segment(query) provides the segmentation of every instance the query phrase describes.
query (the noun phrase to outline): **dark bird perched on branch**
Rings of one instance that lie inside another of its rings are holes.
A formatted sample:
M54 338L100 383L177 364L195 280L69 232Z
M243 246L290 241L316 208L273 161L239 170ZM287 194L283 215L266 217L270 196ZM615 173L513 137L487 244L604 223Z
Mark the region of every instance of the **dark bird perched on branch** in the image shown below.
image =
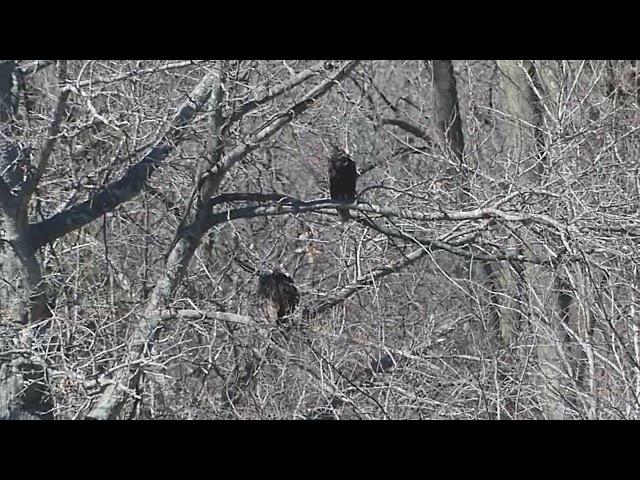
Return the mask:
M346 200L352 202L356 200L356 183L358 175L355 163L349 156L345 150L339 147L334 147L334 151L332 155L329 159L329 166L328 170L330 191L331 198L334 200ZM338 209L337 211L341 221L344 222L348 221L351 217L349 210Z
M275 320L278 324L282 324L284 318L294 313L300 298L299 292L292 278L284 272L278 269L260 271L258 280L257 295L267 299L267 315L270 320Z

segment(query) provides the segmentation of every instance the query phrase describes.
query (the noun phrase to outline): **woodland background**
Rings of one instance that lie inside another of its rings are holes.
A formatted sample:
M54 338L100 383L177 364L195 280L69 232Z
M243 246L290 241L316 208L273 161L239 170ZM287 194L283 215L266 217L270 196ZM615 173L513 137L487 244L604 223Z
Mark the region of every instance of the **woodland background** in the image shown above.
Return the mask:
M640 320L638 316L639 74L637 61L533 61L293 61L42 61L0 61L0 418L31 419L318 419L636 419L640 417ZM294 277L302 297L291 335L285 337L267 319L255 291L257 270L281 265ZM328 196L326 172L331 145L346 144L361 173L353 220L342 225Z

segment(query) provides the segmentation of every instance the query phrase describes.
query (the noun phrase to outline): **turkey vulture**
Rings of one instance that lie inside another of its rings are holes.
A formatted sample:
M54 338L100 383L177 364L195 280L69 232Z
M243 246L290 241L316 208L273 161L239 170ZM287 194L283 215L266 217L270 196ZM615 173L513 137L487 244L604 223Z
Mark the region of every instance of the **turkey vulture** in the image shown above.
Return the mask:
M282 324L284 318L292 314L295 310L299 302L300 297L299 292L292 278L284 272L278 269L260 271L258 279L257 295L267 299L267 315L270 320L275 320L278 324Z
M347 200L351 202L355 201L356 195L356 182L358 175L355 163L343 149L339 147L334 147L334 152L329 159L329 166L328 170L331 200ZM341 221L344 222L348 221L351 217L349 210L338 209L337 211Z

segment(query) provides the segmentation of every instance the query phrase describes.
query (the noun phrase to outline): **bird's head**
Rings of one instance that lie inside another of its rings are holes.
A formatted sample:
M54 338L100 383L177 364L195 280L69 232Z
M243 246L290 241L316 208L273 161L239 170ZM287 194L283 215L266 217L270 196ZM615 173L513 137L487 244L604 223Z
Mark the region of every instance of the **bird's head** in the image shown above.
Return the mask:
M336 164L343 167L348 165L352 160L347 149L341 145L335 145L333 148L333 154L328 160L332 163Z
M258 281L265 281L275 275L283 275L287 277L291 277L290 276L282 264L278 266L271 269L263 269L256 272L258 276Z
M274 273L273 270L269 269L261 269L257 271L256 270L256 274L259 279L263 279L266 278Z
M274 273L274 271L269 269L262 269L264 270L259 270L257 273L258 278L260 281L264 280L269 277Z
M334 155L338 156L349 155L349 150L347 145L345 144L335 144L337 145L333 145L333 151Z

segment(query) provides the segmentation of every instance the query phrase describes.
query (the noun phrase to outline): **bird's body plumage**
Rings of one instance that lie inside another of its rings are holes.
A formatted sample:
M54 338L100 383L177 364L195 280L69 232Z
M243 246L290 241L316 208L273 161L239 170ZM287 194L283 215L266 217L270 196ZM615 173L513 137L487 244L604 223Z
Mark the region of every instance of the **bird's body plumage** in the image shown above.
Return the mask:
M354 202L356 198L356 183L358 175L355 163L345 151L340 148L336 147L334 153L329 159L329 165L328 169L330 193L332 199L337 200ZM341 221L348 221L351 217L349 210L345 210L339 209L338 211Z
M300 294L292 279L289 275L278 269L264 271L259 274L257 292L258 296L262 297L267 299L267 312L269 319L281 323L284 318L294 313L300 299Z

